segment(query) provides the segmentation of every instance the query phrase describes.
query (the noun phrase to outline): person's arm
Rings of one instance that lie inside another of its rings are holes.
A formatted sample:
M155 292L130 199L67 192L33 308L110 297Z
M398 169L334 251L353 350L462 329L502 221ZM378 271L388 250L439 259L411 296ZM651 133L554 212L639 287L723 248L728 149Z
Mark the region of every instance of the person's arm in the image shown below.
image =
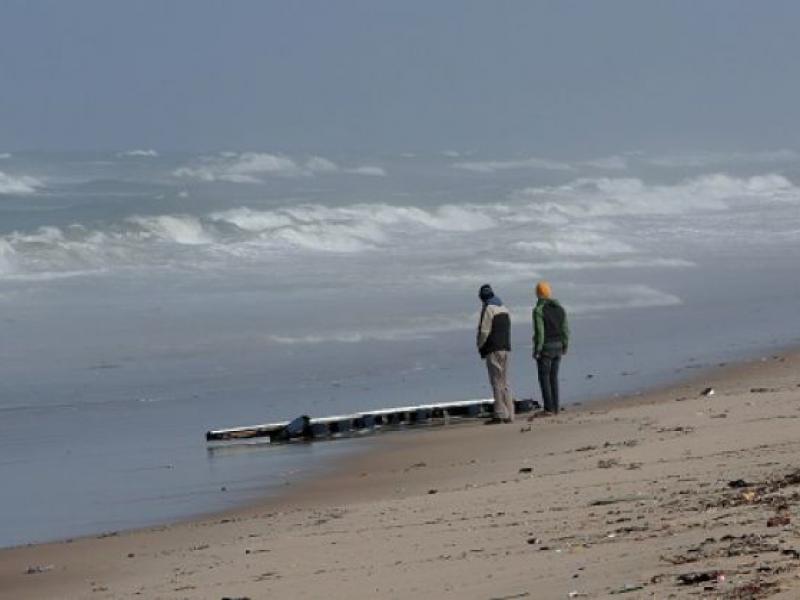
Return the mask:
M478 328L477 345L479 352L488 339L491 332L494 311L490 310L488 306L484 306L482 310Z
M543 306L541 303L537 303L533 310L533 327L534 331L533 338L533 355L534 359L537 359L541 353L544 343L544 323L542 311Z
M570 332L568 322L567 314L564 309L561 331L561 336L563 349L563 353L566 354L568 349L569 343Z

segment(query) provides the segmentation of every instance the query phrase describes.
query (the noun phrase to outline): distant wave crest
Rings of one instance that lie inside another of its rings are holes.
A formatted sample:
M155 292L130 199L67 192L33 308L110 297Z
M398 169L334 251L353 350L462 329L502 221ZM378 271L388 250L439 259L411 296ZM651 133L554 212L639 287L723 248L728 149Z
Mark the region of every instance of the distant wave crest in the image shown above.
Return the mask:
M34 177L25 175L10 175L0 171L0 195L20 195L33 194L44 185L42 181Z
M343 167L328 158L317 156L312 156L303 161L285 155L259 152L246 152L242 153L226 152L219 155L200 157L189 164L175 169L172 174L177 178L205 182L223 182L257 184L269 177L312 177L318 175L341 173L369 176L386 176L386 170L380 166L368 165L360 165L352 167Z

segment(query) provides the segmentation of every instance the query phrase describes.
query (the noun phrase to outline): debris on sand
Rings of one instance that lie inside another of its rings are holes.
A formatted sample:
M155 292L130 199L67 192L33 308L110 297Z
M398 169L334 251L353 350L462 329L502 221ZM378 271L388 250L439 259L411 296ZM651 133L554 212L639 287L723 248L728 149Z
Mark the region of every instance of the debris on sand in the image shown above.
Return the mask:
M527 592L524 592L520 593L507 596L498 597L494 597L489 600L513 600L515 599L528 597L530 594Z
M619 588L610 591L609 594L612 595L624 594L630 592L643 590L645 586L638 584L626 584Z
M404 471L407 472L411 471L411 470L423 468L427 467L427 464L424 462L418 462L413 464L412 464L405 468Z
M715 394L715 390L711 387L708 387L703 390L702 389L701 395L704 396L711 396Z
M45 573L46 572L54 569L54 565L35 565L27 568L25 572L28 575Z
M662 427L657 429L657 433L662 433L673 432L689 434L695 431L695 428L691 426L677 426L673 427Z
M640 501L649 499L642 496L635 495L637 496L626 496L615 498L600 499L590 502L588 506L604 506L611 505L619 503Z
M735 479L737 480L732 480L728 482L728 486L731 488L742 488L749 487L753 484L751 484L742 479Z
M788 515L782 514L784 515L777 515L770 517L767 521L767 527L776 527L788 525L791 523L791 519Z
M678 581L681 585L693 585L705 582L716 582L721 577L725 577L722 572L715 570L710 571L692 572L682 574L677 577Z

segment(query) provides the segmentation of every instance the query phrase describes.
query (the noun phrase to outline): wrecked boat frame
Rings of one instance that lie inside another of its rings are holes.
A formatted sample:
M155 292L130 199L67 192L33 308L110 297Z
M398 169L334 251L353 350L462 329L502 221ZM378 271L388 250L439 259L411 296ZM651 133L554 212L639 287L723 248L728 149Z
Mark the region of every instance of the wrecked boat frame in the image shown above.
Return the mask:
M448 424L453 422L486 418L492 416L494 399L479 399L371 410L342 415L314 418L303 415L290 421L206 431L206 441L210 443L227 443L248 441L263 443L287 443L297 441L327 440L366 434L387 430ZM527 413L539 407L539 403L530 399L514 400L516 413Z

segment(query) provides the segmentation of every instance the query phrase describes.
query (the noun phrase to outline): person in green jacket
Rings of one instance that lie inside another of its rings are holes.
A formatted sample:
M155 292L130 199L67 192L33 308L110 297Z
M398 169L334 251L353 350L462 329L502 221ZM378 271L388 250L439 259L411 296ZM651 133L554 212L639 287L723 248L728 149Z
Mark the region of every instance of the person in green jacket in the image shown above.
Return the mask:
M537 302L532 312L533 326L533 357L537 364L538 377L545 413L558 414L560 409L559 396L558 373L562 356L567 353L569 342L569 330L566 312L557 300L553 299L550 285L545 281L540 281L536 287Z

